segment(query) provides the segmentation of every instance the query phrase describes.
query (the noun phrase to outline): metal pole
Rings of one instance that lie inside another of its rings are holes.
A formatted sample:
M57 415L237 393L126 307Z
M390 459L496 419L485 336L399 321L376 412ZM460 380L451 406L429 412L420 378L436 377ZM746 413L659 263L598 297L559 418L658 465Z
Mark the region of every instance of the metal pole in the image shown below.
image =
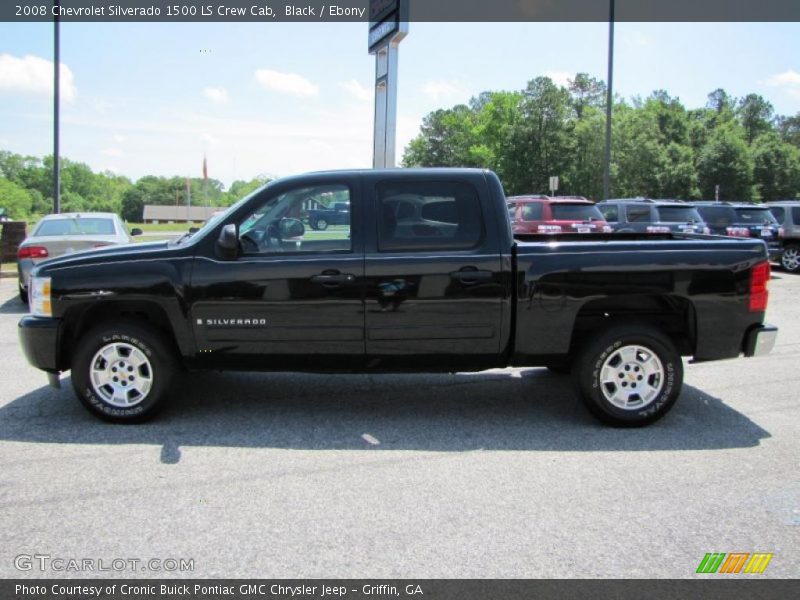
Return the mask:
M608 54L607 93L606 106L605 158L603 185L603 199L609 199L611 191L611 157L612 139L611 141L612 127L613 93L613 62L614 38L615 0L609 0L609 21Z
M53 141L54 145L53 156L53 213L60 213L60 153L59 149L60 109L60 19L59 15L60 7L60 0L54 0L55 13L54 20L54 118Z

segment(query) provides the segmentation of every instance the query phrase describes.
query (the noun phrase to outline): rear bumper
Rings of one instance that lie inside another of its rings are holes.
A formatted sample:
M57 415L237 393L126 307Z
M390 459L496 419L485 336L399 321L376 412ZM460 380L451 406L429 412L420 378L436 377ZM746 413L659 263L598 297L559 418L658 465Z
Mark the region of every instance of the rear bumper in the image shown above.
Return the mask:
M769 354L773 348L776 340L778 331L777 327L767 324L763 324L751 328L746 334L744 342L744 353L746 357L761 356Z
M49 318L35 317L28 315L21 319L18 326L18 332L20 341L24 354L31 365L39 369L50 372L58 372L58 345L61 320Z

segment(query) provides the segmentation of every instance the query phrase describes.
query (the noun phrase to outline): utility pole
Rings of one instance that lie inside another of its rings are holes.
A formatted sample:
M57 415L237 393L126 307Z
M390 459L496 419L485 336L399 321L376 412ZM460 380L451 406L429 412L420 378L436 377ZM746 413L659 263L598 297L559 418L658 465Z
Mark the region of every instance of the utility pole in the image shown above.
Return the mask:
M614 38L615 0L609 0L609 21L608 54L607 93L606 106L605 158L603 185L603 199L609 199L611 192L611 175L610 171L612 142L611 138L612 130L613 88L613 62Z
M60 9L60 0L54 0L54 107L53 142L54 146L53 155L53 213L60 213L60 165L59 134L60 124L59 120L60 114L60 19L59 15Z

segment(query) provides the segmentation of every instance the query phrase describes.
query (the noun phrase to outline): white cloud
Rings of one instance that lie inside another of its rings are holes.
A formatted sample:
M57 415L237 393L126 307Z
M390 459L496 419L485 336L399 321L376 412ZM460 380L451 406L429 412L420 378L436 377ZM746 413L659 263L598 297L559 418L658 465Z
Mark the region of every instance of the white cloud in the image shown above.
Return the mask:
M543 74L550 78L556 85L566 87L569 85L569 80L574 78L574 74L564 71L547 71Z
M201 135L201 140L208 145L215 146L220 144L220 139L215 136L211 134L206 132Z
M422 89L423 93L433 100L436 101L465 95L465 91L457 82L442 80L429 81L424 84Z
M351 79L340 84L342 88L346 90L349 94L358 100L363 101L369 101L373 99L374 95L373 90L368 87L363 85L355 79Z
M207 99L214 103L219 104L226 104L229 100L229 95L227 90L223 87L205 87L203 90L203 96Z
M126 141L127 137L123 135L119 134L116 134L112 136L113 140L118 143L122 143Z
M764 82L767 86L781 88L794 98L800 98L800 73L792 69L785 71L785 72L773 75Z
M8 54L0 54L0 92L18 93L48 96L53 96L53 62L33 55L27 55L21 58ZM61 99L67 102L73 101L77 97L77 92L72 71L62 62L60 68L60 89Z
M102 149L101 154L105 156L116 157L121 157L125 154L120 148L116 147L111 147Z
M767 79L766 84L773 87L796 87L800 88L800 73L791 69L785 71L785 72L773 75Z
M284 94L292 95L300 97L312 97L319 95L319 88L307 79L298 74L290 73L284 73L268 69L260 69L255 71L255 78L261 86L268 90Z

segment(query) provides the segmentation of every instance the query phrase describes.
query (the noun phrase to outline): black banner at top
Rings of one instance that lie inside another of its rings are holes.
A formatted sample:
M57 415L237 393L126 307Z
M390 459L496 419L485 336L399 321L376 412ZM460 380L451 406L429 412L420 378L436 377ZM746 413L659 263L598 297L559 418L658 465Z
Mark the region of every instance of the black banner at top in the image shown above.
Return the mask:
M600 22L608 20L610 3L615 1L615 20L621 22L745 22L800 21L800 1L796 0L410 0L409 22ZM395 2L391 0L64 0L1 0L0 5L0 21L13 22L51 21L56 17L65 22L365 22L376 20L373 14L389 14Z

